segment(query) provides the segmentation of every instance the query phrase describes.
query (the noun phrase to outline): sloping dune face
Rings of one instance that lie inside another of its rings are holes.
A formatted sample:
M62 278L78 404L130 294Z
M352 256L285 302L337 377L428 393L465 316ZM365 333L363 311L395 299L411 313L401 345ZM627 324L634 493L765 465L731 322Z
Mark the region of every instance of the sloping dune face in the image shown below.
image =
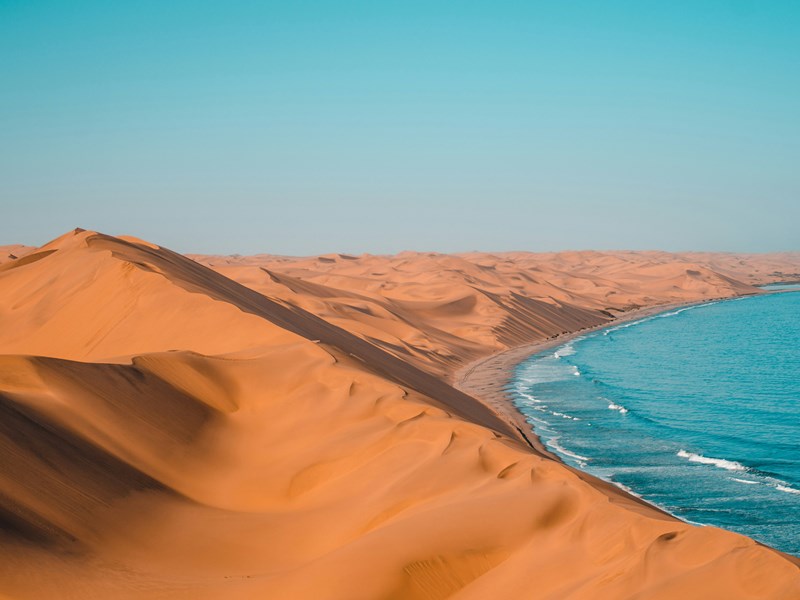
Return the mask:
M77 230L0 267L0 594L13 598L421 598L797 598L800 576L792 561L739 535L681 523L532 451L518 431L476 400L446 385L436 374L505 345L604 322L615 305L587 302L580 290L555 293L551 275L531 275L542 288L534 295L479 278L493 259L453 258L454 275L428 276L447 261L439 256L398 267L406 275L391 290L380 290L378 276L304 273L304 266L233 264L217 272L153 244ZM357 259L325 257L358 271ZM713 293L704 288L685 292L689 299ZM731 281L729 294L750 291ZM669 288L685 280L671 272ZM233 271L245 286L224 275Z
M364 256L330 255L307 258L274 257L266 255L245 257L194 256L195 260L257 291L301 307L430 372L444 376L466 360L525 343L602 324L625 311L641 307L758 293L752 286L710 269L706 262L731 262L722 255L702 255L703 260L660 252L568 252L553 254L509 253L500 254L474 253L459 256L408 252L393 256ZM735 258L741 273L780 269L787 273L800 268L800 255L746 255Z
M34 248L18 244L1 246L0 247L0 266L4 263L16 260L22 257L26 254L34 249Z
M200 262L235 280L268 296L282 298L358 335L404 360L441 375L465 360L527 340L544 338L566 331L597 325L609 319L610 315L575 305L571 296L549 285L532 282L528 290L516 290L494 271L455 256L404 253L395 257L353 257L336 255L294 260L261 256L243 258L195 257Z

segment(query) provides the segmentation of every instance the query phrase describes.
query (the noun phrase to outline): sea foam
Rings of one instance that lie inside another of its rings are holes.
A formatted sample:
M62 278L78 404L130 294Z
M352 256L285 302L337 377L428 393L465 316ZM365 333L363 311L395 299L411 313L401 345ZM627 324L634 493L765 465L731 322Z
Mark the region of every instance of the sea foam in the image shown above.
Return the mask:
M615 404L614 402L610 402L608 406L608 409L612 410L616 410L618 411L622 414L626 414L629 412L628 409L621 405Z
M746 480L733 477L729 478L733 481L739 482L744 484L753 485L758 485L759 483L758 481Z
M551 446L555 450L559 453L563 455L568 456L584 464L585 467L585 461L589 461L589 458L570 451L562 447L558 442L561 436L557 436L547 440L547 444Z
M568 343L557 350L553 355L556 359L563 357L574 355L576 351L573 346L572 343Z
M692 453L681 449L677 454L679 457L687 459L691 462L715 466L724 469L732 471L746 471L748 468L737 462L724 459L712 458L704 456L700 454Z

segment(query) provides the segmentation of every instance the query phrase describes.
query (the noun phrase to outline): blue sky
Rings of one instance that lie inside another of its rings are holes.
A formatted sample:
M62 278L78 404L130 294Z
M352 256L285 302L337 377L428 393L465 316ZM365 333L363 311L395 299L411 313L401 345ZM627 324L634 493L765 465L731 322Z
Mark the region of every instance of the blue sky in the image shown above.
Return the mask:
M775 1L494 2L345 2L140 1L134 2L0 0L0 243L40 244L75 226L136 235L181 251L304 254L338 251L361 252L643 248L761 251L800 250L800 3Z

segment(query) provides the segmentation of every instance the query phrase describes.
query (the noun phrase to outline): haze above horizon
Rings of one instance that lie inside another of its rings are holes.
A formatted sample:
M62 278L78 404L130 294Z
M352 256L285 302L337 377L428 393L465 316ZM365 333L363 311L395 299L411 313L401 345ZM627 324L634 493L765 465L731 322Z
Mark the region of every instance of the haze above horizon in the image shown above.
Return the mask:
M613 249L711 250L749 252L799 250L800 205L800 3L727 1L654 3L622 2L387 2L156 2L118 3L9 0L0 5L0 243L41 244L75 227L139 236L183 252L306 255L333 252Z

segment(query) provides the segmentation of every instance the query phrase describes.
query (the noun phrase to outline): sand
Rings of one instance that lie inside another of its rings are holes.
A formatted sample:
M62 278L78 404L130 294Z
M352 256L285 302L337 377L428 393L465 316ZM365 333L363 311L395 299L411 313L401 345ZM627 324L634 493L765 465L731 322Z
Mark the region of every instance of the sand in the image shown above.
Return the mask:
M623 598L798 598L800 571L794 561L743 536L713 528L690 526L535 450L535 440L502 405L479 400L447 383L471 361L572 331L598 326L640 307L757 293L755 288L700 261L662 253L564 253L556 255L507 254L286 257L184 257L152 243L77 230L0 265L0 594L12 598ZM787 274L799 265L791 255L780 263Z

